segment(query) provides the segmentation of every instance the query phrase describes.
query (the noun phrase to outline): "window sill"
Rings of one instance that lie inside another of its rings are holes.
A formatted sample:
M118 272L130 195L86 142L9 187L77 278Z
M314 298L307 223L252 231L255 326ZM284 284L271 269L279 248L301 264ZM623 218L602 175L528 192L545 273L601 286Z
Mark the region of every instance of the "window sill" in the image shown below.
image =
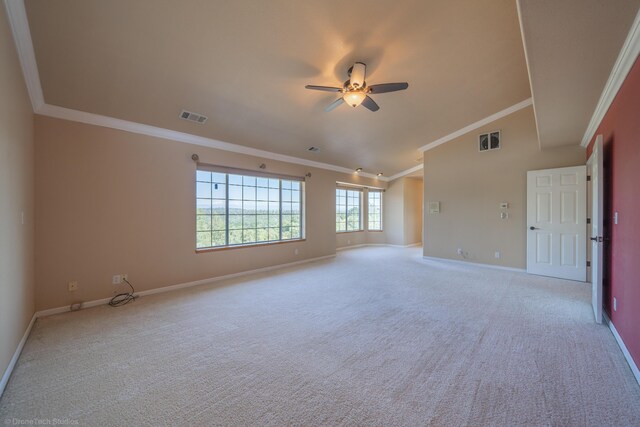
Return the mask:
M366 230L369 232L382 232L385 230Z
M263 243L247 244L227 246L210 248L197 249L195 250L196 254L223 251L236 249L249 248L262 247L276 245L291 243L302 242L307 241L304 237L303 239L295 239L282 241L268 242Z
M336 231L336 234L345 234L352 233L363 232L366 230L362 229L361 230L357 230L341 231Z

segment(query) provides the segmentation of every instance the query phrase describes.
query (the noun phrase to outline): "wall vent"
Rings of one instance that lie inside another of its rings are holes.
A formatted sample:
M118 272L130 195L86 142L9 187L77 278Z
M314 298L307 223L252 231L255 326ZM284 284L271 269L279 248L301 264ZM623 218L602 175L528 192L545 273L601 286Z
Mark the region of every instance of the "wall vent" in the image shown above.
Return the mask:
M309 148L308 147L308 151L315 152L319 152L320 150L320 148L313 146Z
M479 150L480 152L492 150L500 149L501 143L501 131L493 131L492 132L481 134L478 139L479 145Z
M180 114L180 118L186 120L201 124L203 124L206 122L207 118L206 116L196 113L191 112L186 110L182 110Z

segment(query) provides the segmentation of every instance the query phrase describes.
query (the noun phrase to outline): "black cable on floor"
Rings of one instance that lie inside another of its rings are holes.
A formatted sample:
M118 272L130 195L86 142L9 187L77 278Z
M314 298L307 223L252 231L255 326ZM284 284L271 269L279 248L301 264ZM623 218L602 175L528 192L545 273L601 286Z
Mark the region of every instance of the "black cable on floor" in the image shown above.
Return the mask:
M131 283L127 279L123 278L121 279L128 284L131 288L131 292L117 294L110 300L108 304L113 307L116 307L124 305L138 298L134 294L135 290Z

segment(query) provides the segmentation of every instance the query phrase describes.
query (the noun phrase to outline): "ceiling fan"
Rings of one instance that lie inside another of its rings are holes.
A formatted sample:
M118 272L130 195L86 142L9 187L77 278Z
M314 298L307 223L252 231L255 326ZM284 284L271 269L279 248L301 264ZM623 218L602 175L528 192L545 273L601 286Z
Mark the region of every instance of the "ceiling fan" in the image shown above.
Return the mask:
M366 69L366 64L357 61L348 71L349 80L345 81L342 87L334 87L310 85L305 86L306 89L334 92L339 92L343 95L324 109L327 112L331 111L341 104L345 103L353 107L357 107L361 104L366 108L374 112L379 110L379 106L369 95L398 91L407 89L409 84L405 82L399 83L386 83L367 86L365 79Z

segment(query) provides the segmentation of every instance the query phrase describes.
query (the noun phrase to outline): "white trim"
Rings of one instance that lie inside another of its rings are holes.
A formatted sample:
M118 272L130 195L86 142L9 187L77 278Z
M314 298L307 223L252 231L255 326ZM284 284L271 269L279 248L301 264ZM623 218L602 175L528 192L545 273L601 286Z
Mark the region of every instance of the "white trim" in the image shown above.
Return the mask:
M44 99L34 51L26 12L25 5L23 0L5 0L5 7L12 32L27 88L34 112L37 112L44 104Z
M335 257L335 253L330 255L322 256L288 263L275 265L246 271L189 282L161 287L134 293L137 296L146 296L161 293L170 292L181 289L213 283L224 280L261 273L294 266ZM36 317L44 317L70 311L70 306L64 306L55 308L43 310L36 313ZM107 304L111 298L104 298L82 303L81 308L87 308Z
M34 313L29 324L28 325L22 338L17 347L15 352L8 365L0 381L0 398L4 391L15 366L17 362L28 337L34 324L37 317L37 313Z
M344 173L351 175L355 174L354 170L348 168L271 152L263 150L204 137L168 129L95 114L52 105L44 104L37 112L37 114L67 120L125 131L184 143L196 145L268 159L302 165ZM361 172L356 175L387 182L389 178Z
M369 243L359 244L344 246L337 248L336 247L336 251L340 251L345 250L371 246L380 246L400 248L404 248L417 247L422 246L422 242L406 245L399 245L384 243Z
M525 58L526 67L527 67L528 78L534 115L534 119L536 127L536 132L538 139L538 144L540 150L542 148L540 139L540 135L536 110L535 106L535 102L531 74L531 69L529 60L525 34L524 29L521 7L521 0L517 0L516 3L519 23Z
M640 386L640 371L638 367L633 359L620 335L618 333L614 325L608 315L603 310L603 315L604 319L613 335L623 354L635 378Z
M609 76L581 142L581 147L587 147L592 138L605 115L635 62L640 54L640 11L638 11L630 30Z
M532 97L507 108L469 125L450 134L438 139L419 148L420 153L434 148L474 130L500 119L520 110L532 105Z
M336 251L341 251L346 250L359 248L363 247L370 246L374 245L374 244L369 244L365 243L366 244L357 244L345 246L340 247L336 248ZM375 245L378 245L382 246L385 244L375 244Z
M423 169L424 165L424 163L415 166L411 168L405 170L389 177L387 181L392 181L399 178L407 175L417 171Z
M406 245L404 245L386 244L386 246L404 248L416 247L420 247L422 246L422 242L417 242L419 243L415 243Z
M450 259L437 257L427 256L423 256L423 259L428 260L440 262L451 263L478 267L482 267L500 270L521 273L526 273L526 269L501 266L490 264L482 263L460 260Z
M9 22L12 30L15 43L34 113L46 116L125 131L180 142L197 145L279 161L303 165L311 167L345 173L350 175L354 173L353 169L276 153L172 130L66 108L45 103L28 21L24 4L24 0L4 0ZM385 182L390 180L386 177L362 172L358 175Z

